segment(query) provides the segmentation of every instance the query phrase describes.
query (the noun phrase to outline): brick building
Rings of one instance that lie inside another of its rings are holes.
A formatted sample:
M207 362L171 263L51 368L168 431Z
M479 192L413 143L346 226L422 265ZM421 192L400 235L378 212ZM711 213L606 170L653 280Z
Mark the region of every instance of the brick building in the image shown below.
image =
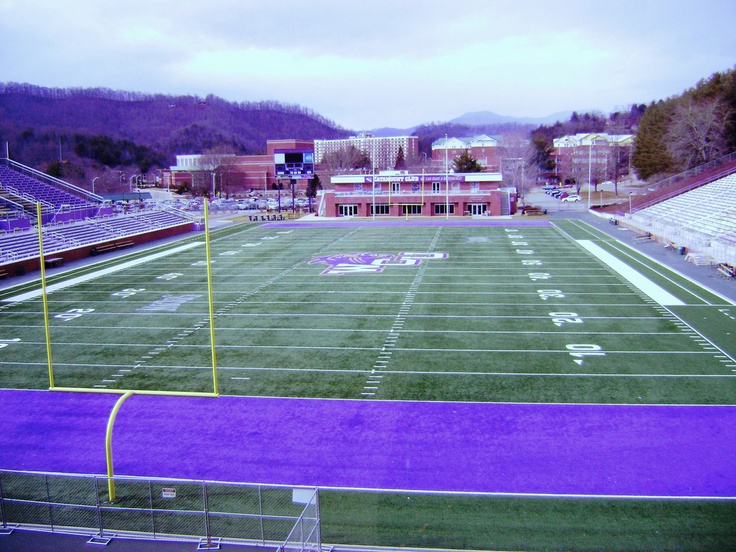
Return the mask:
M575 135L569 135L554 139L552 155L555 167L554 177L558 182L573 181L586 184L591 181L595 184L606 181L617 181L631 173L631 157L634 141L634 135L610 135L606 133L580 133Z
M413 174L406 171L385 171L374 175L368 174L335 176L331 178L331 188L323 192L318 215L328 217L359 216L442 216L485 215L496 216L514 214L516 210L516 193L514 189L502 187L501 173L451 173Z
M441 138L432 143L432 156L433 166L444 166L446 158L450 165L455 158L467 153L472 157L488 172L500 172L501 160L499 148L501 140L485 135L477 135L479 136L459 138L455 137L449 138Z
M276 150L312 150L314 146L313 140L280 139L267 141L267 153L254 155L214 154L177 155L177 164L162 172L162 186L175 190L182 184L195 185L211 189L213 179L217 195L240 195L252 192L260 192L264 194L280 185L284 188L288 188L288 179L278 178L275 173L274 154ZM306 181L297 180L297 191L305 191Z

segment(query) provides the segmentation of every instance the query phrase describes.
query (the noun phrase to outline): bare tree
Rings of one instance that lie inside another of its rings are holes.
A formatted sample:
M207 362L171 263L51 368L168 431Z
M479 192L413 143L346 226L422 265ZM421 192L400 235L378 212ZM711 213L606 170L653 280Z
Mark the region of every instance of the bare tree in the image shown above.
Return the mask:
M630 174L631 154L631 148L622 146L616 142L609 146L606 178L614 183L614 195L618 198L618 185L622 176Z
M727 152L726 129L731 112L724 102L717 98L709 98L697 101L689 96L678 103L674 110L670 124L665 135L670 155L675 159L681 160L683 170L702 164L717 158Z
M212 194L213 198L217 196L218 192L222 196L224 193L223 187L225 180L224 176L233 172L232 160L236 156L231 153L225 153L216 148L204 153L199 157L197 171L192 171L193 181L193 186L197 192L197 195L208 195Z
M527 134L521 133L510 133L502 136L500 148L501 166L503 180L516 188L519 200L523 206L526 192L532 188L538 177L539 169L536 159L537 155L537 150Z
M346 148L325 154L322 161L328 168L331 171L352 170L362 168L369 168L371 165L370 158L364 153L356 147L351 145Z

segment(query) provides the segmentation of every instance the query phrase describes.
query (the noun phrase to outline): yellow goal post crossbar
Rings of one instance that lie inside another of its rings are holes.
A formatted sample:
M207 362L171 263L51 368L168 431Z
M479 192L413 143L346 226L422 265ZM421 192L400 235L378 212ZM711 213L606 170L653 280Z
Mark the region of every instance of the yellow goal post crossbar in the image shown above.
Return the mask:
M43 244L41 203L36 203L38 222L39 262L40 266L42 296L49 382L49 390L54 391L94 393L108 393L123 394L131 392L138 394L173 396L205 397L210 398L219 396L215 333L214 321L215 317L212 280L208 205L205 200L204 208L206 255L210 333L210 342L212 366L213 392L197 392L175 391L110 389L75 387L60 387L55 385L55 380L52 359L52 348L47 295L47 288Z
M208 398L219 398L219 393L215 341L214 313L210 240L208 205L205 200L204 206L206 255L211 355L212 360L213 392L199 392L148 390L107 389L95 388L60 387L55 385L52 358L52 352L47 293L43 239L42 208L40 201L36 203L38 231L39 258L46 344L49 381L49 391L115 394L122 394L111 411L107 424L105 440L105 451L108 482L109 501L113 502L116 498L112 450L112 436L114 424L118 413L122 405L127 399L135 394L142 395L187 397Z

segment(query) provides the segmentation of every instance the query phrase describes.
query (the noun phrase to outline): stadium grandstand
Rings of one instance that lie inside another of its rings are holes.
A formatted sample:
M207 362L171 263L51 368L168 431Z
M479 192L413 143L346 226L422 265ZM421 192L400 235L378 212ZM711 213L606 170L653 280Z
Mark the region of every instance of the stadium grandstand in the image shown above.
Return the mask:
M190 231L195 228L195 221L187 214L175 209L156 207L134 210L117 214L113 204L102 197L3 157L0 161L0 277L20 275L39 268L39 251L38 224L42 225L44 259L47 265L56 266L69 261ZM41 220L37 220L40 204Z
M694 264L709 264L718 268L727 275L734 276L736 264L736 152L720 159L666 180L653 187L653 191L645 195L631 196L629 202L603 207L597 212L610 216L613 223L622 225L640 234L642 238L658 240L666 247L676 249Z

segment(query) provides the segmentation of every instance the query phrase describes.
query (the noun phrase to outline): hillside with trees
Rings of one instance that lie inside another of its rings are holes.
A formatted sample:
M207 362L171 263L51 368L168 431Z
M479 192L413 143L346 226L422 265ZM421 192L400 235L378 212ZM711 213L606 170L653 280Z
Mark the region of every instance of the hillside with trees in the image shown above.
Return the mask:
M211 95L207 97L152 95L103 89L53 89L24 84L0 83L0 143L7 142L11 159L85 187L93 177L101 177L99 191L115 187L120 172L145 174L174 164L176 155L212 152L244 154L265 153L267 140L277 138L313 139L346 137L350 132L306 108L274 102L252 102L232 103Z
M99 192L119 191L125 181L122 175L151 174L174 163L176 155L217 153L264 154L267 140L276 138L319 139L343 138L353 134L305 107L274 102L229 102L217 97L154 95L98 88L84 89L55 89L15 83L0 83L0 144L8 143L10 158L86 188L95 176ZM413 133L419 137L420 158L403 160L408 165L421 164L421 155L431 159L431 143L445 136L464 137L482 134L501 137L504 158L522 159L525 182L553 170L550 155L554 138L580 133L632 134L636 135L632 164L639 178L653 181L708 162L736 149L736 71L714 74L680 95L648 104L634 104L627 110L610 114L573 112L568 120L537 127L513 122L472 126L450 122L419 125ZM352 169L369 166L366 156L357 151L345 151L331 157L328 164L332 170Z
M681 95L650 104L643 113L636 137L633 164L640 178L656 180L661 177L681 172L716 159L736 149L736 71L732 70L722 73L716 73L709 78L701 81Z

